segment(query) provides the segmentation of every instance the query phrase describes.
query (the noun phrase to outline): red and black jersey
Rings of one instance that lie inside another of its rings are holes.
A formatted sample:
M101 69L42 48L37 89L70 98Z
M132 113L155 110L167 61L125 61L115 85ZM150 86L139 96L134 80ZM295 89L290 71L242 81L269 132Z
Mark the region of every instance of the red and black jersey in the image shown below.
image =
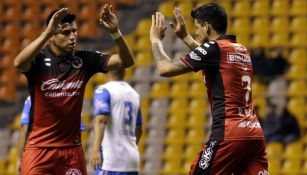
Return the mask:
M28 85L32 103L30 115L30 120L28 132L29 136L26 144L26 148L41 147L58 147L80 145L81 143L80 129L81 113L85 88L86 84L92 75L98 72L105 72L104 68L110 56L110 55L92 51L84 50L76 50L73 54L66 57L59 57L48 47L39 52L34 61L29 71L25 73L28 80Z
M252 99L252 91L251 89L253 73L251 59L246 48L242 45L236 42L236 37L232 35L222 35L215 41L211 41L203 44L182 58L183 62L194 71L202 70L207 88L208 97L210 101L213 120L212 121L211 133L210 140L233 140L256 139L263 139L263 135L262 130L254 110Z

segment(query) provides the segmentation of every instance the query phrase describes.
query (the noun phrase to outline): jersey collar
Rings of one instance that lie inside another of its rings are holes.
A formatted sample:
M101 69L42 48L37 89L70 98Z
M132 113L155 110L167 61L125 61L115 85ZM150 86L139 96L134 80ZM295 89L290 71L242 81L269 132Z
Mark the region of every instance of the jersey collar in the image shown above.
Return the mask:
M224 35L220 35L217 39L218 40L227 39L225 40L230 40L232 42L236 42L236 36L234 35L230 35L222 34Z
M51 55L55 58L59 60L70 60L74 55L74 53L64 56L59 56L55 54L57 53L54 52L50 46L49 44L46 48Z

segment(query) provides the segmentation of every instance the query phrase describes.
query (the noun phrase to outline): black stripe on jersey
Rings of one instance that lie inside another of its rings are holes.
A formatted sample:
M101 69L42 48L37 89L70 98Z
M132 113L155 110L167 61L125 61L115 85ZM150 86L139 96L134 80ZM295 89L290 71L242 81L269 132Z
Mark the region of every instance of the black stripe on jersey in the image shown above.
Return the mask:
M215 72L210 72L211 86L215 88L211 88L211 93L212 101L211 99L212 107L212 126L211 130L212 132L210 138L215 138L212 140L223 140L224 136L225 124L225 97L223 79L222 81L222 76L219 71L220 70L212 70Z

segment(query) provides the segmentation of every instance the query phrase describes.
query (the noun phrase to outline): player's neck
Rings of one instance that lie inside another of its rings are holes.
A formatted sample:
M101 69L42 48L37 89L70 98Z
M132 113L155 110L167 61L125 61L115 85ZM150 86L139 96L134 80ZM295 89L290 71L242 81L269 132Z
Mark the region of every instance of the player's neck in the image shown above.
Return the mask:
M212 31L212 32L209 37L208 37L210 41L217 40L222 34L223 36L223 34L215 32L216 31Z
M61 51L60 49L53 44L50 44L50 47L53 52L59 57L63 57L70 54L71 53Z

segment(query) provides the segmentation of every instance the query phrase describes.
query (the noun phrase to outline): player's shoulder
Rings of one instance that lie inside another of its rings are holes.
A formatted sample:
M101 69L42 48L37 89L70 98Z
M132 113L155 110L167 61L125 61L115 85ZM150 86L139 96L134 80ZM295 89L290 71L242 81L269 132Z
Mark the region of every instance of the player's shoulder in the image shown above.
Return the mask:
M218 50L219 49L219 45L218 45L217 41L210 41L206 42L200 45L196 48L195 49L195 50L200 52L205 55L207 50L207 53L209 50L209 52Z
M213 46L217 46L218 45L217 41L213 40L211 41L206 42L200 45L203 47L208 48Z
M104 91L108 91L109 92L111 88L112 90L112 83L111 82L107 82L107 83L100 85L95 89L95 93L99 93L98 94L103 92Z

